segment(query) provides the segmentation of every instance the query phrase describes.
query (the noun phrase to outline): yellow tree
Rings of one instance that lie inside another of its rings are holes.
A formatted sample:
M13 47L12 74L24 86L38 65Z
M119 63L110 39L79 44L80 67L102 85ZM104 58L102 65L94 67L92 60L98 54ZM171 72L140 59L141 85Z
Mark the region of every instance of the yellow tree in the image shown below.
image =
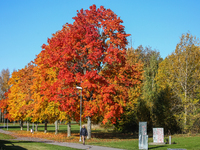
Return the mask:
M28 119L27 116L28 113L33 110L32 106L33 100L31 99L31 95L32 95L30 87L31 87L33 78L32 76L33 72L33 67L35 67L31 64L27 64L29 65L24 68L20 70L12 72L12 76L9 81L9 85L11 86L9 93L8 91L7 104L7 110L9 114L9 119L12 120L20 120L21 122L21 131L23 127L23 121Z
M185 132L189 131L193 125L194 121L196 120L199 115L198 111L199 109L199 100L197 96L199 92L200 78L200 51L199 40L195 37L187 33L188 34L183 34L180 40L180 43L177 44L175 52L174 52L165 59L160 65L160 70L158 76L160 76L160 80L167 84L172 90L174 94L175 97L176 95L176 101L174 101L175 104L173 109L177 111L176 114L177 119L181 120L181 125Z
M157 83L158 87L157 94L157 99L155 102L154 109L156 125L165 128L165 132L166 131L173 134L174 133L181 132L181 125L179 119L180 119L177 114L181 113L180 112L180 107L177 107L179 104L176 97L174 92L171 88L168 83L166 71L166 64L168 60L167 57L166 59L162 61L159 65L158 72L155 79Z
M154 113L154 105L157 100L158 95L157 94L158 85L157 84L155 80L155 77L157 73L158 69L158 65L162 60L159 53L155 50L151 50L153 49L151 47L147 47L143 48L144 47L140 46L136 49L128 49L127 54L128 52L129 57L128 58L131 63L141 63L143 64L141 68L143 72L143 76L139 90L140 90L140 95L137 99L137 103L134 105L137 106L135 110L136 110L137 114L136 113L135 117L137 121L147 121L148 123L148 127L150 128L156 124L155 118L156 116ZM132 95L135 92L131 92Z
M52 122L58 123L57 122L57 120L65 120L69 121L69 117L67 117L66 113L62 111L59 110L60 104L59 102L51 101L50 100L54 95L51 91L51 86L57 81L58 69L59 68L53 67L49 67L49 65L42 64L42 60L46 59L48 57L48 53L46 51L42 51L42 52L38 54L34 62L36 66L35 65L34 71L33 78L34 76L33 83L31 89L33 92L32 99L34 99L34 110L28 115L33 118L32 119L33 122L40 122L45 121L45 132L47 132L47 122L53 123ZM55 133L57 134L57 123Z
M124 107L124 111L123 113L117 121L115 125L115 129L122 132L130 132L134 131L138 121L137 118L136 114L138 105L138 101L142 91L141 91L143 76L143 64L141 60L140 61L139 56L135 50L131 48L128 48L126 52L126 65L115 72L114 74L118 74L116 75L125 83L123 80L128 80L128 83L133 83L134 86L130 86L128 89L125 84L116 85L116 86L118 88L118 92L124 93L129 100ZM119 93L115 95L123 95ZM114 79L112 82L116 82ZM123 99L126 97L120 97ZM123 78L125 76L128 78Z
M137 78L131 77L133 80L131 81L137 83L136 84L128 90L129 100L130 98L130 103L128 105L129 109L134 110L137 105L139 96L140 96L142 91L141 92L142 83L143 77L144 79L143 72L144 72L143 69L143 63L139 58L138 54L132 49L129 49L127 52L126 59L127 57L126 63L135 68L134 70L137 70L139 74L138 74L139 76ZM137 79L138 79L137 82L135 82L136 80Z

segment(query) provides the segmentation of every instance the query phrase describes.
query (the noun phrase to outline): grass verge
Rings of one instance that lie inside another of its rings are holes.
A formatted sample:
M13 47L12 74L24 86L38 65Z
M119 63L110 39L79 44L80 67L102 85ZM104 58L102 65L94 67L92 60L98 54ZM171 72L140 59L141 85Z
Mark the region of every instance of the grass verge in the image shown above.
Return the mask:
M0 138L1 140L10 139L14 139L16 138L12 136L7 134L0 133Z
M67 147L59 146L43 143L36 142L24 141L19 141L11 140L15 138L14 136L13 138L13 136L0 133L0 139L3 139L1 140L0 141L0 150L9 150L13 149L16 150L48 150L46 149L51 150L78 150L80 149L76 149Z
M170 144L172 145L167 144L163 145L149 145L149 147L148 148L152 150L167 150L168 148L175 149L179 149L196 150L200 150L200 135L189 135L191 136L185 135L173 135L172 138L172 142L175 142L175 144ZM138 139L129 139L125 140L120 140L104 142L98 141L100 142L90 142L90 144L94 145L110 147L125 149L130 150L134 150L138 149ZM151 138L149 138L149 142L151 142L154 140Z

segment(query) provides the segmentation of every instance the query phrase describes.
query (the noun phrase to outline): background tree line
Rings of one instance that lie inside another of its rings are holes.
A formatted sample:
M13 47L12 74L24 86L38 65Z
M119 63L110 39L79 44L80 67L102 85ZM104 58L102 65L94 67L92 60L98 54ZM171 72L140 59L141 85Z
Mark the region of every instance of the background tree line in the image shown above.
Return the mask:
M136 49L128 49L128 54L135 53L138 57L137 61L142 61L143 65L143 79L141 87L141 95L137 99L134 111L127 110L127 113L123 114L122 119L117 122L116 126L116 130L119 130L123 132L138 132L138 125L139 121L147 121L148 129L151 133L153 127L164 127L166 133L184 133L193 132L198 133L200 130L199 119L200 111L199 86L200 84L199 77L200 77L199 73L200 59L199 61L200 52L199 39L193 36L188 33L181 35L180 41L177 45L175 50L172 54L167 56L164 60L160 56L158 51L153 50L149 47L144 48L140 46Z

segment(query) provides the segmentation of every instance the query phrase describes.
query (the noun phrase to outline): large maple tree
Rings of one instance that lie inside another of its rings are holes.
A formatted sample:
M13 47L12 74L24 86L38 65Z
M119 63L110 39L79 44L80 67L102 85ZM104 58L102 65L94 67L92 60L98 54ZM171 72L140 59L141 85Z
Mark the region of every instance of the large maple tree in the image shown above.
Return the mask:
M98 10L94 4L87 10L80 10L74 18L74 24L65 24L61 30L54 34L52 38L48 40L48 44L44 44L42 47L43 49L41 53L44 53L47 57L42 60L42 64L58 69L57 81L50 86L52 96L50 99L60 103L60 110L66 112L69 116L79 120L79 116L80 104L80 99L77 94L76 86L82 87L83 99L83 116L94 119L98 116L103 117L103 121L104 123L110 120L115 124L116 117L120 117L120 114L123 113L123 108L128 101L128 94L126 89L138 83L136 79L140 79L141 73L137 70L135 66L131 66L126 63L126 49L127 41L126 37L129 36L124 30L123 21L113 12L109 9L105 9L102 5Z

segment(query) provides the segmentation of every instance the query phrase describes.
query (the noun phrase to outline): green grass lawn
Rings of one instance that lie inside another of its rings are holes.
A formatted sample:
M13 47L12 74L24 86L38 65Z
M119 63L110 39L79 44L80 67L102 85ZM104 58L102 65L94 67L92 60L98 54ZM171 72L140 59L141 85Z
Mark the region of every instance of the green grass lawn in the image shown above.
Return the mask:
M0 133L0 150L12 150L10 149L19 150L56 150L54 149L59 150L79 150L77 149L67 147L59 146L48 144L35 142L25 141L17 141L11 140L15 138L10 135L8 135Z
M90 140L86 140L87 144L103 146L112 147L130 150L134 150L138 149L138 139L137 135L123 135L116 133L104 131L102 129L92 130L92 137L94 137ZM199 134L197 135L190 136L186 135L172 135L172 142L174 142L177 144L173 144L169 145L170 144L162 145L149 145L149 149L156 150L167 150L167 148L171 148L172 149L174 148L179 149L181 148L189 150L200 150L200 136ZM79 133L80 127L78 124L72 124L71 129L72 129L72 133ZM10 124L9 125L8 131L16 130L20 130L19 124L14 124L16 125ZM67 125L61 124L63 125L59 125L59 133L66 133L67 131ZM54 124L48 124L48 132L52 132L51 133L55 132L55 128ZM39 133L44 131L44 124L40 124L38 128ZM25 145L27 144L19 141L18 141L17 145L21 144ZM149 142L153 142L153 138L149 138ZM25 124L23 130L27 131L26 130L26 127ZM8 128L4 128L5 131ZM32 123L30 127L31 129L32 125ZM37 145L37 144L32 143L32 144ZM39 143L39 145L41 144L43 143Z
M175 135L173 136L172 137L172 142L174 142L177 144L170 144L172 145L167 144L163 145L149 145L148 148L152 150L167 150L168 148L175 149L181 149L179 148L190 150L200 150L200 136L191 136L189 137L185 136L181 137L180 135ZM130 140L126 139L128 140L117 141L107 142L92 142L89 144L95 145L111 147L125 149L130 150L134 150L138 149L138 139L128 139ZM151 138L149 138L149 142L153 142L153 139Z

